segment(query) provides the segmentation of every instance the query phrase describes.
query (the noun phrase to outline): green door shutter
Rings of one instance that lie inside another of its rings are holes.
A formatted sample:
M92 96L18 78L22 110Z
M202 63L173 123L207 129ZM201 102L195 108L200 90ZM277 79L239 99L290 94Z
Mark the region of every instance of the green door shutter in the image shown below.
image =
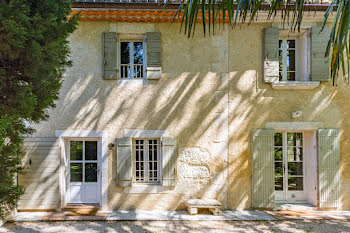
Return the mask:
M147 59L146 57L147 63L147 79L160 79L161 77L162 70L161 65L161 41L160 32L147 32L146 35L146 41Z
M117 57L117 36L116 32L104 32L103 35L103 67L104 71L103 76L104 79L116 79L118 78Z
M340 207L340 150L339 129L318 129L318 163L319 185L319 208L336 208Z
M325 59L325 53L327 46L330 34L330 30L329 27L325 27L323 31L321 32L320 33L321 27L314 26L311 30L311 38L312 42L311 49L311 77L312 81L329 81L329 59L327 56Z
M162 185L165 186L175 186L176 182L176 173L177 153L177 147L176 138L167 137L163 137L162 140L161 144L162 148Z
M253 181L252 188L253 189L252 196L252 202L253 207L258 208L273 208L275 199L274 192L274 133L272 129L256 129L252 131L252 177L252 183Z
M126 138L122 138L118 139L117 146L117 185L120 186L131 186L132 182L132 172L131 155L131 151L132 139L128 137L124 137Z
M269 83L278 81L279 79L279 29L275 27L264 28L264 81Z

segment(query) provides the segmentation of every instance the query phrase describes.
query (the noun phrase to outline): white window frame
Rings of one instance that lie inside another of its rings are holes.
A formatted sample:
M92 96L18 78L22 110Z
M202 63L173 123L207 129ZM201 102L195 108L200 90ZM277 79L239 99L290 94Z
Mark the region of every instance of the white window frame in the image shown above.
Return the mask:
M119 64L118 63L119 71L120 69L119 75L122 80L146 80L146 51L146 44L145 35L120 35L120 37L118 43L119 50L118 54L118 58ZM143 48L143 56L142 73L142 77L134 77L134 58L133 54L134 48L134 43L137 42L142 42ZM121 64L121 43L124 42L130 42L129 58L130 58L129 64ZM130 74L128 74L128 77L123 77L122 74L122 65L130 65Z
M161 146L161 142L160 138L133 138L132 141L132 181L133 185L161 185L162 183L162 178L161 180L162 174L162 161ZM158 151L157 158L157 181L149 181L149 149L148 151L149 140L157 140L157 153ZM143 159L144 165L144 181L140 181L136 180L136 140L144 140L144 149L143 147L144 155L144 161Z
M280 37L279 40L280 41L281 39L282 43L282 80L280 81L292 81L290 82L298 81L298 72L297 59L299 55L297 49L298 51L297 45L298 47L298 41L297 43L298 38L292 37L291 38L285 37ZM295 52L295 58L294 56L295 62L295 72L294 70L295 76L295 80L288 80L288 73L293 73L293 71L291 72L287 70L287 54L288 50L294 50ZM294 40L295 42L295 48L287 48L287 46L288 40ZM280 51L280 48L279 49Z

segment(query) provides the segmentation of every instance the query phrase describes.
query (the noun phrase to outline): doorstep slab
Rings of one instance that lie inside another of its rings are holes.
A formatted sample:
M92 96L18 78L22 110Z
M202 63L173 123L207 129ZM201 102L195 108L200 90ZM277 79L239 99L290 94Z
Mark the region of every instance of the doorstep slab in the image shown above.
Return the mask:
M135 211L124 211L121 210L117 211L113 211L108 214L106 220L115 221L121 220L124 221L130 221L155 220L178 221L184 220L188 221L195 220L193 221L204 220L242 220L246 221L267 220L277 220L277 219L263 211L222 211L220 215L216 216L208 214L203 214L191 215L186 211L143 211L139 210Z
M42 217L46 216L49 212L17 212L9 221L21 222L30 221L39 221Z

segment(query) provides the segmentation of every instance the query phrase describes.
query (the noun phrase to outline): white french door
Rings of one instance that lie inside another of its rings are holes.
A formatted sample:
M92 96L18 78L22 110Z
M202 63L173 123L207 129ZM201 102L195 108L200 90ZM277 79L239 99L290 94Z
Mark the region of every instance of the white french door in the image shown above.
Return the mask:
M69 151L68 155L69 159L69 174L68 203L75 204L86 204L99 203L100 197L99 187L100 181L99 160L100 148L99 144L97 140L69 140Z
M303 132L276 132L274 135L274 155L275 177L274 175L275 183L275 198L277 202L305 202L306 198L305 191L305 183L304 176L305 172L304 165L304 153Z

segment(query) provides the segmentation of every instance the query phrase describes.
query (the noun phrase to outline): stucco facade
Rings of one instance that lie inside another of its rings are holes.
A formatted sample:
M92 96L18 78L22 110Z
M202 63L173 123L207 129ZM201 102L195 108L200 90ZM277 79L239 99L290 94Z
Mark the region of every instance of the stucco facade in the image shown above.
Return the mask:
M183 201L186 198L214 198L221 201L225 209L248 209L252 207L252 177L251 130L258 128L265 128L268 122L321 122L324 128L340 128L340 179L341 209L350 209L350 160L347 152L350 148L347 138L350 137L350 124L347 120L350 114L347 102L350 96L350 89L340 80L337 87L333 87L331 82L323 82L313 90L277 90L263 80L263 29L272 25L271 21L240 25L233 29L226 27L217 28L216 35L203 37L202 30L198 25L194 38L188 38L180 32L180 24L157 23L102 22L80 22L77 30L70 37L73 66L67 70L56 108L49 111L49 120L34 126L36 132L34 138L55 138L57 130L67 130L104 131L107 135L107 143L116 144L116 140L125 136L125 130L163 130L176 139L178 148L176 185L172 187L161 187L148 189L140 187L118 187L116 183L116 151L115 147L107 151L108 165L107 172L107 198L109 210L117 209L172 210L185 208ZM116 80L104 80L103 77L102 32L115 32L123 34L143 34L147 32L161 32L162 79L158 80L149 80L145 83L130 81L122 83ZM40 205L40 200L45 201L45 186L42 186L40 195L32 194L32 200L22 200L19 207L33 209L53 209L61 207L59 202ZM296 111L303 111L303 118L293 119L291 114ZM49 163L60 164L60 156L52 156ZM60 199L58 189L50 194L53 199ZM318 18L307 20L309 24L321 23ZM55 183L60 183L59 179L45 173ZM32 181L23 179L26 186ZM40 163L48 162L43 159Z

